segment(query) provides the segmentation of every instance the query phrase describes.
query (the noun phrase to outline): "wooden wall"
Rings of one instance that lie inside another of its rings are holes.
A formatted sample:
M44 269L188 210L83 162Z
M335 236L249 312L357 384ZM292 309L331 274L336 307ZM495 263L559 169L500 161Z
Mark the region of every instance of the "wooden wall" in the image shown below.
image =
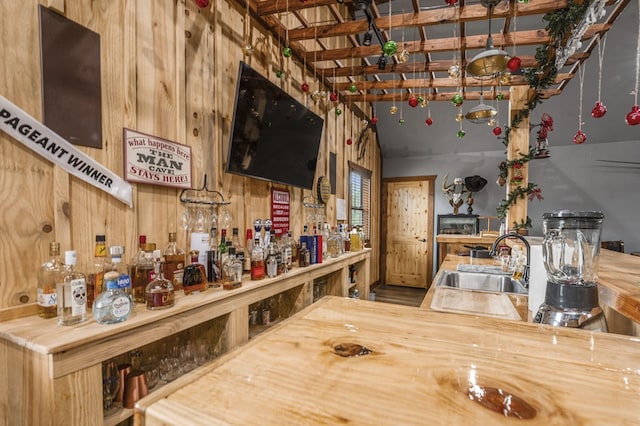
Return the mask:
M379 278L379 208L381 173L381 158L375 135L371 132L365 158L358 161L355 142L363 123L351 113L347 105L340 105L345 113L337 117L332 108L318 106L299 90L304 80L313 88L319 84L307 73L303 75L303 63L293 58L285 61L286 78L276 78L274 63L281 60L279 41L261 28L251 25L251 37L255 52L251 57L243 57L245 9L231 0L213 0L209 7L200 10L192 0L26 0L0 2L0 94L42 121L38 4L53 7L64 15L99 34L101 46L103 149L79 148L118 175L123 176L123 155L122 132L125 127L192 146L194 184L199 187L205 173L209 178L209 187L219 190L231 203L228 208L233 217L233 223L243 231L257 218L267 218L270 214L270 183L226 174L224 170L239 60L245 61L325 118L325 127L316 176L329 175L329 152L337 153L337 189L326 207L329 223L335 223L335 197L348 199L348 161L352 161L372 171L372 282ZM11 310L1 309L23 305L32 310L36 292L38 267L47 258L49 241L61 241L62 250L78 250L79 262L91 262L95 234L105 234L108 245L125 244L128 259L136 249L139 233L162 248L168 242L168 231L178 231L179 245L186 247L187 234L180 229L182 210L177 189L134 183L134 208L130 208L109 195L67 174L3 133L0 137L0 279L0 318L11 316ZM300 234L305 217L302 199L311 196L312 192L286 186L291 192L291 227L295 237ZM344 144L349 137L355 141L351 146Z

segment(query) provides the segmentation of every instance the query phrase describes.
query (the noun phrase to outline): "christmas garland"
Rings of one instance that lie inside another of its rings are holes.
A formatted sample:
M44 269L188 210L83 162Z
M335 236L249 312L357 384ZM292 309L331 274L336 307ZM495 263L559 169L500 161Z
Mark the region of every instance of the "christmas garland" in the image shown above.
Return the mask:
M566 8L545 14L542 19L547 22L546 30L554 42L538 47L535 56L538 64L537 68L522 69L522 73L527 80L529 86L534 90L534 94L526 104L526 108L519 110L511 120L511 126L504 125L504 136L500 138L505 147L509 146L511 131L519 126L542 101L542 91L552 85L557 75L558 71L555 65L555 51L563 42L572 29L582 21L591 2L576 0L570 2ZM510 208L520 199L527 197L531 200L535 198L542 199L541 190L536 184L531 182L525 187L517 186L501 201L496 209L499 219L504 219ZM535 158L536 148L532 146L528 152L515 159L501 162L499 166L499 182L506 183L508 172L510 168L518 169L524 164ZM532 227L530 216L520 223L514 221L515 229ZM542 122L538 136L546 135L547 130L552 130L552 121L549 125ZM510 183L518 184L517 180Z

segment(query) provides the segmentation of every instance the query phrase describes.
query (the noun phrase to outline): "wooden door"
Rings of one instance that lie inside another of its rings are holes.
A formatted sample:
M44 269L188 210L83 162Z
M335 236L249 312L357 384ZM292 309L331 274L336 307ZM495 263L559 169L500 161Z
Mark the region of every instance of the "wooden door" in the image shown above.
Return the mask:
M433 257L432 253L433 241L433 222L434 188L435 176L420 176L422 177L391 178L383 180L384 236L384 250L385 258L383 266L385 270L384 275L386 284L413 287L420 287L427 288L431 280Z

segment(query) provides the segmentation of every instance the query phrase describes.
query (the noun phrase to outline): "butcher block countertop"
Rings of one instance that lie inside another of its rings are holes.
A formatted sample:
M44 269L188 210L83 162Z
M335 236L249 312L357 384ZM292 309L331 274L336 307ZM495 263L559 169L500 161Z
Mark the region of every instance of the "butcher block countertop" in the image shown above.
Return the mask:
M609 250L602 249L600 259L598 276L599 300L602 305L607 305L625 317L640 324L640 256L634 256ZM448 255L440 267L439 272L445 270L455 270L460 263L468 264L471 259L467 256ZM509 295L516 309L520 314L522 319L526 320L527 303L526 296ZM435 290L432 286L420 306L425 309L430 309L433 299ZM494 264L492 259L474 259L474 263L489 265ZM435 276L434 282L438 280L438 275Z
M309 424L398 425L421 424L435 425L468 424L625 425L640 424L640 339L625 336L465 315L446 314L413 307L327 296L236 350L167 385L137 403L136 422L147 425L176 425L261 424L294 425Z

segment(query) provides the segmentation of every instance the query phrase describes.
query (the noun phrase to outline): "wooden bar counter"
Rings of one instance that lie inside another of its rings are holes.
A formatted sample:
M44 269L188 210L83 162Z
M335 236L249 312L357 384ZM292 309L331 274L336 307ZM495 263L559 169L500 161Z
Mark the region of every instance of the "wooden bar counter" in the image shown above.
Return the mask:
M628 425L640 423L640 341L631 337L465 315L439 313L412 307L327 296L244 346L181 378L137 403L135 418L140 425L299 424L480 424L522 424L525 418L532 424Z

